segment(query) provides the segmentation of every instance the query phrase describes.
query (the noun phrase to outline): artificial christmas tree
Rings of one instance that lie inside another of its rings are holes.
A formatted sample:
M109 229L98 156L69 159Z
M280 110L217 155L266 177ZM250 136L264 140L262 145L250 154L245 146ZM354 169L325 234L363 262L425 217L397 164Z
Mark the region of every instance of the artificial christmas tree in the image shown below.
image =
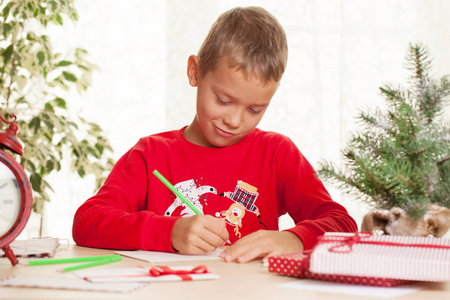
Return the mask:
M319 176L336 184L340 188L348 192L355 192L375 208L364 217L361 230L366 231L380 230L384 233L400 235L426 235L443 236L450 226L450 127L445 115L449 111L448 103L450 91L450 83L448 75L436 80L430 77L431 61L427 47L420 45L410 45L407 57L407 66L412 74L408 89L389 85L379 88L387 103L385 111L380 108L373 112L361 112L358 118L362 124L362 129L353 135L348 145L343 151L345 169L339 169L331 162L323 161L318 171Z

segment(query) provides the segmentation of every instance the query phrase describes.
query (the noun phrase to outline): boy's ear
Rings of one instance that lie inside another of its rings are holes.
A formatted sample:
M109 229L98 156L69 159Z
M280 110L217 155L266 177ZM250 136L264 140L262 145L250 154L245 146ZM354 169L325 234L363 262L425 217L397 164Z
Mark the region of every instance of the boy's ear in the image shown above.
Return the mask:
M196 55L192 55L188 57L187 73L189 84L193 87L197 87L198 83L199 71L199 61L197 56Z

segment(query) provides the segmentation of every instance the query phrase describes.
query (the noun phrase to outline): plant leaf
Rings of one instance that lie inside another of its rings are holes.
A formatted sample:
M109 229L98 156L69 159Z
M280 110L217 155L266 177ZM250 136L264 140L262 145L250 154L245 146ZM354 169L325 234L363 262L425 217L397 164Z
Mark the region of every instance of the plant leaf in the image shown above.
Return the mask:
M72 65L73 63L69 61L65 60L62 60L55 64L56 67L60 67Z
M42 182L42 176L37 173L32 173L30 177L30 182L32 186L32 189L37 192L42 192L41 186Z
M14 47L13 44L11 44L3 51L2 55L4 58L4 64L6 65L10 59L13 52Z
M5 21L8 17L10 12L10 6L7 4L4 8L2 12L3 16L3 18Z
M37 54L37 56L39 64L40 65L42 66L44 62L45 58L45 55L43 51L39 51Z
M73 73L65 71L62 72L62 73L65 79L71 82L77 82L77 78Z
M8 23L4 23L3 26L3 35L5 39L7 38L8 34L11 30L12 28Z
M66 102L63 98L58 97L54 99L55 104L59 107L62 108L67 109Z

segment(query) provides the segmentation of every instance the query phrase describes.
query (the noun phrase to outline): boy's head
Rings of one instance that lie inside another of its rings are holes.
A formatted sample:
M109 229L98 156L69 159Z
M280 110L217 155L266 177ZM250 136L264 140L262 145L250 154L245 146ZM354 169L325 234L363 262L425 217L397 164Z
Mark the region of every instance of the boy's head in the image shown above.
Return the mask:
M251 7L247 8L236 8L222 14L213 25L197 56L191 55L188 60L187 73L190 85L197 88L197 113L193 121L184 131L184 135L188 141L201 146L214 147L223 147L235 144L249 134L257 125L265 113L278 86L285 69L287 58L287 48L286 37L283 29L273 16L261 8Z
M248 77L255 76L264 83L271 81L279 82L284 72L286 66L288 53L286 36L284 30L275 17L262 8L258 7L236 7L220 15L211 28L204 42L199 51L198 55L200 71L200 75L203 76L216 68L219 61L222 57L227 57L229 67L236 68L242 71Z

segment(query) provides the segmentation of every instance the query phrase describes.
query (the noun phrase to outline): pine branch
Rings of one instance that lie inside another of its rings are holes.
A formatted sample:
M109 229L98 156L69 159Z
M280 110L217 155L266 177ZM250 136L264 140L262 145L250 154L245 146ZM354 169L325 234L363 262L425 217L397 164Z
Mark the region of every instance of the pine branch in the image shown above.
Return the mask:
M373 112L360 112L358 119L363 128L355 133L342 153L346 172L336 169L334 165L325 161L317 173L347 192L357 192L367 202L379 208L390 209L396 206L405 209L412 217L420 217L425 211L427 206L432 203L437 203L445 207L450 207L450 130L448 121L439 120L438 117L444 116L443 110L450 94L449 76L445 76L439 80L430 78L431 62L428 50L421 45L410 45L409 54L407 58L408 68L412 73L410 86L405 88L388 85L380 87L381 94L387 102L388 106L385 112L378 108Z

